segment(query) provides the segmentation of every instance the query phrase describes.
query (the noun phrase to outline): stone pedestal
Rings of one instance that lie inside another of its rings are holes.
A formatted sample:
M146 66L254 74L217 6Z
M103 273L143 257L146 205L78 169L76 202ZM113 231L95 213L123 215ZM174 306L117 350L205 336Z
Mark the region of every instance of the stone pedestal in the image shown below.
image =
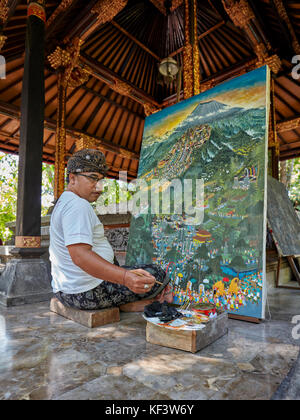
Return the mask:
M5 268L0 277L0 304L7 306L15 306L49 300L53 295L51 285L51 270L49 262L40 258L40 255L45 252L45 249L39 248L14 248L11 252L14 258L7 262Z

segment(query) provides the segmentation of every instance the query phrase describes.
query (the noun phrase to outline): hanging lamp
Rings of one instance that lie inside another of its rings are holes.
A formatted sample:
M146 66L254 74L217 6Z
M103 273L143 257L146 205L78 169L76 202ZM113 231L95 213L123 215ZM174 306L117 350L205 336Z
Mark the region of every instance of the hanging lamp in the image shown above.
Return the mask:
M178 64L177 64L176 60L171 57L167 57L160 62L158 69L160 73L164 78L165 83L169 84L170 83L174 80L179 70ZM172 6L172 1L170 0L166 0L164 4L166 9L167 21L167 47L169 44L169 35L170 15L170 10Z

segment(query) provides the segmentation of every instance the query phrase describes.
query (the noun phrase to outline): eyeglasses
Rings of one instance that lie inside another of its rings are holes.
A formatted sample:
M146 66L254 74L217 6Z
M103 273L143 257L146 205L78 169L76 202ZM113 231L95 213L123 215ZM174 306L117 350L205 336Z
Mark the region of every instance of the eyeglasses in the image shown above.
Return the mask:
M93 175L89 175L77 173L76 175L85 177L90 179L91 181L92 179L93 184L97 184L98 182L103 180L103 178L99 178L99 177Z

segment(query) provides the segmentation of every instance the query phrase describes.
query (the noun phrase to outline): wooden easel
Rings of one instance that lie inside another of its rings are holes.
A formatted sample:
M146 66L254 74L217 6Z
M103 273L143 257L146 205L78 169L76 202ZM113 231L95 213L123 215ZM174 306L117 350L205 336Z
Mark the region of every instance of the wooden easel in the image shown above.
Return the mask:
M249 322L255 323L258 324L261 322L261 319L254 317L246 316L242 315L228 314L228 318L233 319Z
M286 189L284 185L272 177L268 176L268 199L267 214L268 224L270 228L270 233L274 242L277 253L278 260L275 286L278 288L283 288L300 290L300 273L294 259L300 257L300 223L290 200ZM280 270L283 257L286 257L289 265L298 283L299 287L280 285L279 280Z
M300 273L295 263L294 259L300 257L300 255L286 256L287 260L296 279L299 285L299 287L290 286L282 285L279 284L280 267L281 267L282 256L281 256L278 251L278 260L276 276L276 280L275 284L276 288L280 288L291 289L300 290Z

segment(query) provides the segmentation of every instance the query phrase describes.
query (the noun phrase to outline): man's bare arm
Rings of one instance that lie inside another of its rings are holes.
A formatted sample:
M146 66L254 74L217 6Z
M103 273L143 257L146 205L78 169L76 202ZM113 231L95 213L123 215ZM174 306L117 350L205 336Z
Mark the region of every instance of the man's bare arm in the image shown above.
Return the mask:
M154 286L155 279L151 274L146 271L141 269L137 270L141 275L136 274L133 272L110 263L104 259L92 250L92 246L88 244L81 243L77 244L74 244L67 247L73 263L92 276L103 280L124 285L137 294L143 294L148 290ZM145 289L145 285L149 285L149 289Z

